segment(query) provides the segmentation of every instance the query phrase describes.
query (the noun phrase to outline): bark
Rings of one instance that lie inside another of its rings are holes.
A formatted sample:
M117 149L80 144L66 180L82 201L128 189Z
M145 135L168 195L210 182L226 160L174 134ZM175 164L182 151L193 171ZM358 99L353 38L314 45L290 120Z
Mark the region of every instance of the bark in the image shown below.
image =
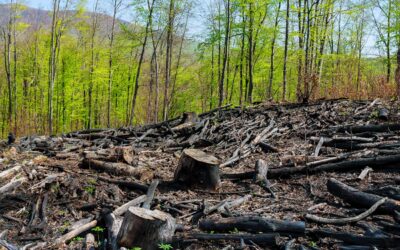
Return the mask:
M111 27L110 41L109 46L108 75L108 89L107 110L107 127L109 128L111 125L111 105L112 99L111 101L112 96L113 70L113 57L114 43L115 33L116 17L119 9L122 3L122 0L113 0L113 15Z
M290 1L288 0L286 2L286 16L285 35L284 56L283 75L283 83L282 100L285 101L286 99L287 78L287 67L288 49L289 31L289 19Z
M226 19L224 45L223 58L223 62L220 80L219 85L219 98L218 107L221 107L223 103L224 99L224 87L225 73L227 68L228 56L229 43L230 25L230 0L227 0L226 5Z
M90 46L91 50L90 52L91 54L89 74L89 79L88 100L88 113L86 129L91 129L92 123L92 108L93 104L92 103L94 79L93 81L94 76L95 60L95 40L98 24L98 13L97 15L98 4L99 0L96 0L94 7L92 16L91 37L91 44Z
M397 99L400 100L400 44L397 52L397 67L395 73L395 79L397 90Z
M249 24L248 45L248 83L247 102L252 103L253 101L253 73L253 57L254 53L253 48L254 50L253 44L254 16L253 3L249 2Z
M369 216L374 212L376 211L378 207L386 202L387 198L382 198L382 199L378 201L366 211L356 216L347 218L340 218L336 219L319 217L314 215L308 214L304 217L308 220L310 220L319 223L330 224L341 225L356 222L361 220Z
M184 240L193 240L193 239L201 241L214 241L225 240L244 241L244 243L255 244L262 246L277 247L279 234L243 234L206 234L199 233L195 234L192 234L186 235L179 239Z
M279 1L276 13L274 25L274 30L272 39L271 44L270 66L269 78L269 82L267 92L267 97L269 100L272 96L272 88L274 76L275 64L274 66L275 60L275 46L277 37L279 21L279 14L281 6L282 1Z
M347 185L335 179L331 178L327 182L328 191L334 195L355 206L360 207L370 207L382 199L383 197L376 195L363 192ZM387 199L379 208L378 211L390 214L393 214L396 210L400 212L400 202L391 199Z
M155 0L152 0L151 5L149 2L150 0L148 1L149 11L148 20L146 25L144 39L142 46L140 57L138 64L135 80L134 91L132 98L131 112L129 124L132 127L135 114L135 109L137 98L138 91L139 87L139 81L141 72L141 68L143 63L146 45L147 43L148 36L150 25L152 19L154 4Z
M199 186L210 189L215 189L219 188L221 184L220 180L218 163L220 162L214 156L208 155L202 151L194 149L185 149L182 154L174 175L174 181L181 182L188 186Z
M199 226L200 230L223 232L227 232L235 230L235 228L240 231L243 231L256 233L260 232L267 233L273 232L275 233L279 233L283 235L301 235L305 233L305 223L301 221L292 222L290 221L283 221L271 219L267 219L262 217L254 216L244 216L240 217L235 217L225 218L217 220L208 219L200 221Z
M127 247L140 247L144 250L149 250L156 249L160 243L170 242L177 226L174 218L168 214L157 210L149 210L144 208L130 207L125 214L120 230L117 237L117 240L120 246Z
M166 52L165 75L164 98L163 109L163 121L167 120L168 113L169 93L170 82L171 78L172 56L173 34L175 13L175 0L170 0L168 18L167 31Z

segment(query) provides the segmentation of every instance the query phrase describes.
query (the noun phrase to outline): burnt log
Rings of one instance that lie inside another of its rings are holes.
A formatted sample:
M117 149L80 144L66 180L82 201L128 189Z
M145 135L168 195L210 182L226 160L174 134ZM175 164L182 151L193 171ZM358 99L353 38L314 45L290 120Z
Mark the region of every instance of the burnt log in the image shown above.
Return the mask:
M336 129L339 132L361 133L368 132L385 132L396 131L400 130L400 124L381 124L379 125L366 125L354 126L350 125L342 126Z
M157 249L157 244L170 242L174 234L176 227L175 219L168 214L158 210L152 210L136 207L130 207L125 214L117 239L118 244L123 247L140 247L144 250L148 250Z
M274 233L266 234L215 234L195 233L197 234L192 234L184 236L177 240L185 240L212 241L228 240L229 241L243 241L250 244L254 243L261 246L265 246L276 247L278 238L279 238L279 234Z
M209 155L204 152L200 150L194 149L185 149L182 154L174 175L174 181L183 183L188 186L197 186L209 189L215 190L219 188L221 184L219 170L219 161L215 156Z
M285 235L301 235L305 233L305 222L301 221L285 221L270 219L265 218L256 216L244 216L242 217L236 217L224 218L217 220L207 219L200 221L199 226L201 230L209 231L226 232L235 230L258 233L257 232L269 233L273 232L278 233Z
M107 162L91 159L84 159L81 166L83 168L90 168L98 170L104 171L111 174L127 176L134 176L138 174L138 172L136 168L125 163Z
M319 223L334 224L339 225L356 222L363 219L367 217L377 210L378 207L386 202L387 198L383 198L377 202L370 208L364 212L356 216L347 218L340 218L336 219L330 218L325 218L309 214L305 215L306 219Z
M346 202L352 205L359 207L368 208L372 206L380 200L384 198L384 197L378 195L366 193L359 190L355 188L349 186L335 179L332 178L328 180L327 187L329 192L334 195L342 199ZM384 213L393 214L396 210L400 212L400 202L392 199L386 199L384 203L377 210Z
M387 248L398 247L400 243L400 237L385 237L365 236L357 235L345 232L339 232L328 229L318 229L310 232L310 234L320 238L331 238L339 240L346 243L358 245L369 246L383 247Z

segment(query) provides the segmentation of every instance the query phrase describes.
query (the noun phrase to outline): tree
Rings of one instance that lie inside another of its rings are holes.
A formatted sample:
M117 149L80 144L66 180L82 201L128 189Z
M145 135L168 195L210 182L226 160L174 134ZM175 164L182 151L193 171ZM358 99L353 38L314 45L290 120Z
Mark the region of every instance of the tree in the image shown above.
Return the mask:
M230 4L230 0L226 0L225 7L226 15L225 34L224 43L223 62L220 80L219 85L219 99L218 106L221 107L223 103L224 99L224 87L225 73L227 68L228 56L229 43L230 25L230 8L231 8Z
M171 77L172 52L173 38L174 21L175 17L175 0L169 0L169 8L168 15L167 28L166 26L167 32L166 42L165 73L165 81L164 92L163 113L163 121L167 120L168 117L169 89Z
M90 46L90 58L89 79L88 100L88 110L87 123L86 127L87 129L91 129L92 125L92 109L93 103L92 105L93 93L94 78L95 60L95 40L98 27L98 6L99 0L96 0L94 4L93 10L91 18L91 23Z
M285 101L286 99L287 78L287 66L288 50L289 32L289 21L290 1L288 0L286 2L286 16L285 35L284 56L283 76L283 83L282 100Z
M143 41L139 62L137 68L136 76L135 80L134 91L132 98L131 113L129 124L131 126L133 125L133 121L135 114L135 108L137 100L137 96L139 87L139 82L142 64L144 59L146 45L147 45L148 34L149 32L150 24L152 21L153 10L154 6L155 0L151 0L150 4L150 0L147 0L149 14L148 15Z
M113 6L112 22L111 29L109 47L109 58L108 85L108 89L107 110L107 127L110 127L110 123L111 121L110 119L111 107L112 99L111 101L112 93L113 73L113 52L114 48L115 30L116 20L118 12L122 4L122 0L112 0Z

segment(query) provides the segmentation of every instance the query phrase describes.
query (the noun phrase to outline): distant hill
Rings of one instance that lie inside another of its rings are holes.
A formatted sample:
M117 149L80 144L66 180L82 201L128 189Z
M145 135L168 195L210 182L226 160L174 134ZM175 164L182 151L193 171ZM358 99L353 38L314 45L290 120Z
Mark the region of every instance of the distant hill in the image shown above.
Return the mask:
M52 12L47 10L43 10L29 7L24 5L24 9L19 13L18 22L28 23L32 27L36 27L39 25L48 29L51 25L52 19ZM106 33L111 29L112 21L112 17L106 14L102 13L97 13L98 17L98 23L101 33ZM0 4L0 26L3 26L7 24L9 18L10 8L10 4ZM90 22L90 18L94 13L89 11L84 13L84 17L83 20L87 20L87 22ZM67 15L73 15L77 12L73 11L67 11ZM117 20L117 22L124 23L128 23L122 20ZM77 19L76 22L82 21L82 19ZM116 28L118 29L118 24ZM60 13L63 15L63 12Z

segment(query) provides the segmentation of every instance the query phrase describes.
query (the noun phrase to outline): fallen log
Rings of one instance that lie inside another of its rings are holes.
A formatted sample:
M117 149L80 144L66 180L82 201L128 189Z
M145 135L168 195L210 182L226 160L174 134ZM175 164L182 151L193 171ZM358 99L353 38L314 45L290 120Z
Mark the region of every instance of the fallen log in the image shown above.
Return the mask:
M306 219L319 223L332 224L334 224L339 225L356 222L365 218L372 214L372 213L376 211L377 208L386 202L387 198L383 198L377 202L370 208L364 212L356 216L347 218L337 218L339 219L325 218L321 217L310 214L305 215Z
M333 129L339 132L361 133L366 132L385 132L396 131L400 130L400 124L382 124L378 125L362 125L358 126L348 125L343 126Z
M21 185L27 181L27 178L23 177L22 178L16 179L12 181L1 187L0 188L0 196L1 196L8 192L12 191L17 188Z
M121 187L124 187L130 189L135 189L140 190L147 193L148 187L149 186L142 184L131 181L115 180L107 178L100 176L98 176L98 179L102 181L115 184Z
M229 240L232 241L242 241L242 240L246 243L251 243L253 242L259 245L264 246L276 247L279 235L279 234L272 233L268 234L212 234L196 233L198 234L193 234L182 236L184 237L177 238L177 241L188 240L211 241Z
M383 247L387 248L398 247L400 243L400 237L382 237L366 236L362 236L349 233L345 232L339 232L328 229L316 229L318 230L313 230L308 233L320 238L331 238L336 239L342 241L346 243L358 245L369 246Z
M258 233L259 232L266 232L264 233L274 232L286 235L301 235L305 233L305 223L302 221L283 221L271 219L255 216L245 216L241 217L236 217L224 218L217 220L207 219L200 221L199 226L201 230L209 231L226 232L235 230Z
M62 244L72 239L82 233L96 226L98 222L97 220L94 220L68 233L63 235L55 240L55 244Z
M161 243L170 242L175 231L176 227L175 219L168 214L157 210L152 210L136 207L130 207L125 214L120 230L117 237L117 241L120 246L127 247L140 247L144 250L149 250L156 249L158 244Z
M6 179L11 177L21 171L22 167L23 166L18 165L14 167L1 172L0 173L0 181L2 181Z
M90 168L98 170L104 171L111 174L129 176L134 176L138 174L138 170L133 167L129 165L124 163L108 162L101 161L92 159L84 159L82 163L81 167L86 168Z
M264 160L260 159L258 160L257 161L255 167L256 172L255 174L254 181L269 192L271 194L272 198L276 198L275 194L271 188L271 185L268 179L267 180L268 167L267 163Z
M147 192L146 196L146 200L143 202L142 207L148 209L150 209L152 200L153 200L156 189L159 183L159 180L153 180Z
M366 193L358 190L358 189L349 186L335 179L332 178L328 180L327 187L329 192L334 195L342 199L346 202L352 205L359 207L371 207L380 200L384 198L378 195ZM392 214L396 211L400 211L400 202L388 198L377 210L385 213Z
M275 178L286 177L295 174L313 174L325 171L351 171L365 168L367 166L373 169L382 169L386 167L391 167L400 161L400 155L391 155L387 156L382 156L363 158L333 163L329 163L321 165L314 167L305 166L297 167L274 168L269 170L269 178Z
M114 210L113 213L114 215L119 216L123 215L129 208L130 207L134 206L138 206L139 205L145 201L147 196L146 195L142 195L122 205Z
M195 149L185 149L182 154L179 162L174 174L174 181L178 182L183 183L188 186L198 186L206 188L215 190L219 188L221 183L220 180L219 169L218 165L219 163L218 159L211 155L209 155L202 151Z

